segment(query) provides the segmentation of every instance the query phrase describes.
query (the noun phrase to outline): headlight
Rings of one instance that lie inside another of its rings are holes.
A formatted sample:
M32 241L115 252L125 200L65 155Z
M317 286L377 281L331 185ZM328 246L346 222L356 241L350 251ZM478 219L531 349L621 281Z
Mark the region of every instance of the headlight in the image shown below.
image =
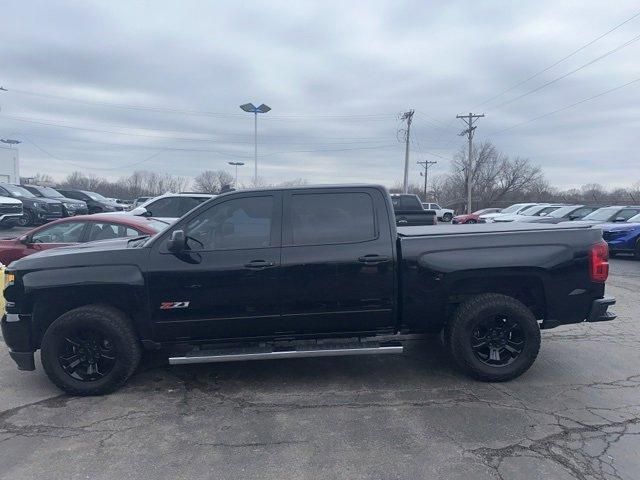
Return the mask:
M36 208L44 208L45 204L40 202L34 202L33 205Z
M77 205L73 203L65 202L63 202L63 204L66 208L71 209L73 209L77 208Z
M5 271L5 285L7 285L15 281L15 275L13 272L9 272Z
M108 205L104 205L104 210L109 211L115 211L115 207L113 206Z

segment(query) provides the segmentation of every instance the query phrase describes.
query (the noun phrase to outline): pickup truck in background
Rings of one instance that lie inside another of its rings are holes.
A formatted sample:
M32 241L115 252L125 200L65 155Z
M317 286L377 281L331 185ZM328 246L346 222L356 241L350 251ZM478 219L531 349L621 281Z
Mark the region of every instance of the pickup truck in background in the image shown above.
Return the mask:
M429 203L423 202L422 205L425 210L431 210L435 211L438 220L441 220L445 222L450 222L454 216L454 209L448 209L442 208L439 204L433 203Z
M5 274L7 310L1 321L3 338L20 370L35 370L34 352L40 348L44 371L59 388L73 395L107 394L124 384L137 368L143 349L165 353L170 364L183 364L301 357L401 353L408 335L444 332L445 345L462 370L484 381L506 381L519 376L533 364L541 344L540 330L567 324L613 320L615 316L606 309L616 301L604 295L608 269L608 252L600 231L571 221L560 225L512 224L446 225L396 228L392 199L382 186L347 185L246 190L223 194L198 206L158 235L105 241L45 251L11 263Z
M425 210L418 196L413 194L392 194L391 198L397 226L410 226L433 225L437 225L437 213L433 210Z

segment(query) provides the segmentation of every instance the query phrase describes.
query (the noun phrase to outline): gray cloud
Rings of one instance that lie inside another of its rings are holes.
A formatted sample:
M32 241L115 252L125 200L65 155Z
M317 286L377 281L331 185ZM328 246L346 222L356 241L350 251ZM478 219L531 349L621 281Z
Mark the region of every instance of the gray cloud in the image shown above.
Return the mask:
M391 185L402 178L403 148L396 140L397 114L406 108L416 108L411 177L420 182L416 160L432 157L428 151L450 159L465 141L457 135L462 124L454 118L571 52L635 13L635 2L616 2L615 7L592 1L579 7L547 1L508 5L503 2L370 2L228 2L37 2L9 1L2 6L5 17L0 52L3 63L0 83L10 90L0 95L0 135L22 139L21 152L23 173L47 172L59 178L76 169L116 178L140 167L191 176L206 168L226 168L229 160L246 159L241 177L248 182L252 171L252 119L237 108L246 101L265 102L274 110L260 118L260 174L269 183L301 177L313 182L372 181ZM508 155L528 157L543 168L552 183L565 188L595 181L611 186L624 186L640 179L635 144L640 83L549 117L501 133L506 128L640 77L636 59L640 41L546 88L503 107L495 107L603 54L638 34L640 16L557 67L501 97L475 108L488 116L479 123L477 140L490 139ZM151 110L108 107L25 94L21 91L115 104L147 106ZM441 157L434 174L448 171L448 161ZM189 115L176 110L208 111L222 115ZM21 121L17 118L66 125L71 128Z

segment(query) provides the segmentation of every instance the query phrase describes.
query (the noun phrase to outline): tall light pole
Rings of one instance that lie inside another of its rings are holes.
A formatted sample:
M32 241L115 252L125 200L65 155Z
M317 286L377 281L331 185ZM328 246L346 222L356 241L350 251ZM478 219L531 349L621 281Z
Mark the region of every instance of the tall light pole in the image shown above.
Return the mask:
M237 188L238 180L238 166L243 166L244 164L244 162L231 162L231 161L227 163L232 166L235 166L235 182L234 184Z
M14 146L15 145L22 143L21 141L12 139L0 139L0 142Z
M250 103L239 106L244 112L254 113L254 185L257 186L258 178L258 170L257 163L258 165L257 148L257 113L265 113L270 112L271 108L265 104L261 104L261 105L257 107Z

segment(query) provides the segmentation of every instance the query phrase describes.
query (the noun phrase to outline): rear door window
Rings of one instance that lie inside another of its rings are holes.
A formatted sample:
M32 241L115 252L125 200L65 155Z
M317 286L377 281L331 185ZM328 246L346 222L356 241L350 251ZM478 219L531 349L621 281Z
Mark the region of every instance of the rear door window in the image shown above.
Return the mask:
M316 194L294 194L291 198L291 217L290 222L293 245L318 245L362 242L372 240L376 238L373 202L371 197L366 193L326 193Z

